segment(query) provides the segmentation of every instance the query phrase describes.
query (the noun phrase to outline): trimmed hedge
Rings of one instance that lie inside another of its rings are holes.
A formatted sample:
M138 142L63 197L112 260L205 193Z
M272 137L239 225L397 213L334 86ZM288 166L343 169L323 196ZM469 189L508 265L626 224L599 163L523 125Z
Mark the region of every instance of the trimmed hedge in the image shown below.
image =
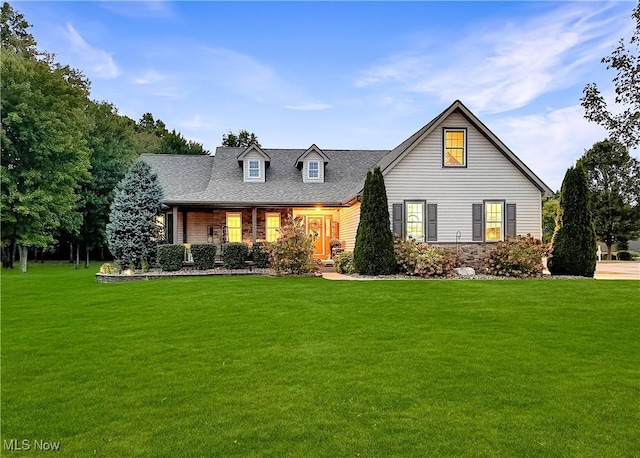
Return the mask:
M193 259L194 265L197 269L202 270L213 269L215 265L216 246L212 244L192 244L191 247L191 252Z
M157 256L156 261L161 270L168 271L176 271L182 268L184 257L184 251L185 249L183 245L164 244L157 247Z
M100 274L119 274L121 271L120 267L117 263L113 262L108 262L102 264L99 270Z
M355 273L355 268L353 262L353 252L342 252L336 256L334 263L334 270L338 273L349 275Z
M243 243L229 243L224 247L223 254L223 258L224 266L229 269L242 269L246 268L245 262L247 259L249 250L247 245Z
M269 267L270 262L269 253L264 250L265 246L264 242L255 242L252 247L252 258L254 263L256 267L261 268L265 268Z

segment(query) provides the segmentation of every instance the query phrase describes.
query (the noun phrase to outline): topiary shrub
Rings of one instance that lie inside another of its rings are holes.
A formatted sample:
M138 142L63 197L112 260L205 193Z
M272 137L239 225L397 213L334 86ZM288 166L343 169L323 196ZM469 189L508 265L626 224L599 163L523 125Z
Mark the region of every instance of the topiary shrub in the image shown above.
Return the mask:
M224 266L229 269L242 269L246 268L245 262L247 259L249 251L247 244L236 242L225 244L223 251L223 258Z
M319 271L319 261L313 258L313 251L314 247L313 242L306 234L301 218L287 218L284 225L280 229L280 237L275 241L267 244L266 250L269 254L271 263L271 267L277 275L304 275Z
M183 245L164 244L158 246L156 260L158 266L161 270L168 271L179 271L182 267L184 256L184 251L185 249Z
M334 270L339 273L349 275L355 273L355 268L353 262L353 252L342 252L335 257L334 264Z
M195 269L202 270L213 269L215 265L216 246L212 244L191 244L191 252Z
M405 241L395 243L396 264L399 272L411 276L419 276L425 278L441 278L454 277L457 275L455 268L460 266L460 260L457 255L445 249L435 247L431 247L425 243L417 243L413 241Z
M547 247L539 240L532 237L528 234L527 236L522 236L498 243L495 249L489 253L487 257L483 260L483 264L486 268L489 275L522 278L538 278L542 276L543 272L542 258L548 251Z
M119 274L121 271L120 266L116 263L108 262L103 264L102 264L99 270L99 273L104 274Z
M253 261L256 267L261 268L265 268L269 267L270 261L269 254L266 250L266 245L262 242L257 242L253 244L251 251Z
M568 169L562 184L558 213L556 230L552 240L553 255L548 261L548 268L553 275L575 275L589 277L593 277L596 264L596 239L592 217L589 205L589 191L586 172L582 164L578 162L576 166Z
M395 273L395 266L393 235L391 231L387 197L383 174L378 166L372 171L368 172L364 186L360 214L360 221L358 226L354 251L354 265L357 273L365 275L387 275Z

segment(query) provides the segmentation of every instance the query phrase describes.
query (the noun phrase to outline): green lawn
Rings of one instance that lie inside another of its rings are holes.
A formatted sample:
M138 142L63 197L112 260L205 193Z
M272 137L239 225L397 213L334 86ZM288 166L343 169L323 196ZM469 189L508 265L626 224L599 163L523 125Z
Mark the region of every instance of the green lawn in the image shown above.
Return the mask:
M25 452L7 451L10 439L29 440L29 456L165 456L169 457L228 456L378 456L640 456L640 282L594 280L408 281L333 282L317 278L185 278L110 285L95 283L92 270L75 270L67 264L31 265L29 274L2 271L2 456L24 456ZM37 452L35 440L60 443L60 452Z

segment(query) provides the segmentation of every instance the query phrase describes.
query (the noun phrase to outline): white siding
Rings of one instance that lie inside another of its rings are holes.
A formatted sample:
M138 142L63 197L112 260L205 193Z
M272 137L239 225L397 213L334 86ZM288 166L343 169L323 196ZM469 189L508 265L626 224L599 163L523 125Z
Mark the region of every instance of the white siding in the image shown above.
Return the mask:
M208 233L208 227L213 226L213 216L211 211L207 212L193 212L189 211L187 215L187 221L188 225L187 230L187 237L188 243L207 243Z
M345 251L353 251L355 246L355 242L360 216L360 203L356 203L356 204L348 208L340 209L340 219L339 221L340 225L339 232L340 230L340 239L345 241Z
M303 182L308 183L324 183L324 161L322 156L314 152L310 152L304 159L302 173L303 178ZM318 178L308 178L309 161L317 161L319 164L319 174Z
M405 200L425 200L438 205L438 242L456 242L456 232L461 232L461 242L472 242L472 203L481 203L485 200L503 200L507 203L516 203L516 229L518 234L524 235L528 233L537 238L541 238L541 192L471 124L460 114L454 113L443 121L419 144L395 165L385 176L385 181L391 217L393 203L401 203ZM452 128L467 128L467 168L442 168L443 127Z
M243 173L245 182L265 182L265 162L263 156L258 152L254 150L246 155L243 161ZM249 161L258 161L260 165L260 178L253 178L249 177Z

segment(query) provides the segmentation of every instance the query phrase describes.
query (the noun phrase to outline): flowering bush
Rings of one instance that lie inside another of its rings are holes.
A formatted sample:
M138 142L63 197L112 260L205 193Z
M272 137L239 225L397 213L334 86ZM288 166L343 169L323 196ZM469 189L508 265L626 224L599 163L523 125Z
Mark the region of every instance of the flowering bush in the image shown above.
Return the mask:
M432 247L425 243L417 243L413 241L405 241L403 242L396 242L395 247L396 261L397 267L399 272L407 275L425 277L423 278L443 277L443 278L456 276L457 274L454 269L461 265L458 256L444 249Z
M109 262L102 264L99 271L102 274L119 274L121 270L118 264L113 262Z
M495 249L483 260L488 274L492 275L521 278L532 278L541 277L543 272L542 257L546 255L548 250L546 246L538 239L533 238L529 233L527 236L518 236L517 238L499 242Z
M276 241L267 244L264 249L268 252L271 264L271 268L279 275L302 275L312 273L318 271L320 266L319 261L313 258L314 245L312 239L307 235L301 218L289 218L285 219L285 224L279 229L280 235Z
M355 273L355 268L353 262L353 252L343 252L336 256L335 261L334 268L336 272L343 274L347 274L347 275Z

